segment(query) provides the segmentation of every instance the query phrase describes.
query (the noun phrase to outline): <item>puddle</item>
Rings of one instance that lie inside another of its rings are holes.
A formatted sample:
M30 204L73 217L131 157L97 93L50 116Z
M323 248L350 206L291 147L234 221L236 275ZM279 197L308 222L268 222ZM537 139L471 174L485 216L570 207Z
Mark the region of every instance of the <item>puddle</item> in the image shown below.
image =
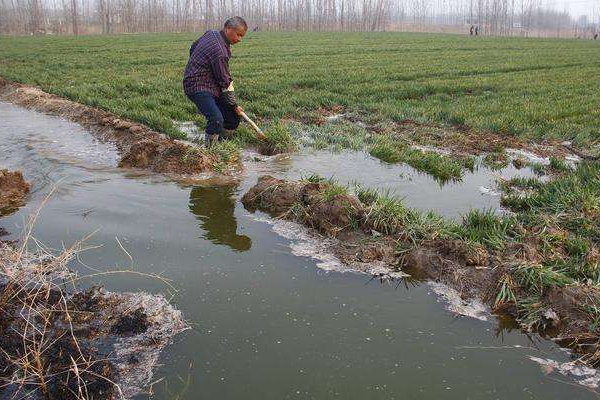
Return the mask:
M552 342L503 328L494 319L458 318L446 309L453 302L433 296L429 285L381 285L362 274L337 273L335 261L322 251L321 241L313 241L294 225L260 220L260 215L250 214L240 204L240 196L255 183L258 176L267 173L291 179L315 173L349 183L356 181L403 195L408 205L422 209L432 208L445 215L456 216L472 207L498 207L498 197L481 194L479 187L493 187L496 174L486 170L466 174L464 182L440 187L433 179L402 165L387 165L363 154L318 152L251 160L240 181L223 188L171 181L163 176L115 169L117 157L113 147L95 141L80 128L61 120L0 103L0 142L3 166L21 170L36 189L26 207L0 221L0 225L12 234L6 239L17 237L27 216L38 206L53 183L60 182L59 191L41 211L33 236L50 248L60 249L94 231L89 248L72 267L83 273L129 268L144 274L163 274L179 290L173 294L160 281L132 275L106 275L94 279L112 292L142 292L165 295L193 326L162 351L153 379L165 378L153 386L153 399L242 398L388 399L395 398L428 399L500 398L505 399L594 399L596 395L577 383L574 377L561 375L562 381L541 375L539 366L526 356L555 360L559 364L572 361ZM505 177L529 173L508 168L499 174ZM501 352L484 349L503 348Z

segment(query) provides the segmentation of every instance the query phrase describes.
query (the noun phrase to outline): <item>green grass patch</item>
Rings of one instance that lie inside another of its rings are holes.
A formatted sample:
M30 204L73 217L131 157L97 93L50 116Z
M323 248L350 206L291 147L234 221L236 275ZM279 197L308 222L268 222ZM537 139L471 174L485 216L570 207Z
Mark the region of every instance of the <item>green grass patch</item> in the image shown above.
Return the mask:
M399 143L388 137L384 136L376 140L369 150L369 154L374 157L389 163L397 163L402 162L407 164L419 171L429 174L439 182L443 184L452 181L458 181L462 179L465 167L474 168L474 160L471 158L456 159L431 151L423 151L419 149L413 149L403 144Z
M509 242L517 236L516 227L516 221L510 216L497 216L494 210L472 210L463 217L460 229L460 237L467 241L480 244L492 249L501 249Z

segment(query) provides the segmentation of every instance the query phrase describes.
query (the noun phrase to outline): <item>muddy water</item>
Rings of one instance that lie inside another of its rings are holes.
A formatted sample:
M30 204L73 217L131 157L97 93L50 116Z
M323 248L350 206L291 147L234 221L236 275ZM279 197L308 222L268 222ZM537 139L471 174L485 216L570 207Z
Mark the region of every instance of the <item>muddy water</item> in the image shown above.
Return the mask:
M250 215L238 202L244 188L254 183L257 174L267 171L294 177L307 171L327 173L326 162L332 168L339 163L317 154L311 167L309 158L294 156L288 160L252 162L241 184L215 188L207 184L177 183L160 176L116 170L116 152L111 146L96 142L77 125L0 103L0 167L21 169L36 189L28 206L0 223L16 236L25 217L40 203L52 184L58 183L59 190L42 211L35 230L35 238L56 249L97 230L89 244L103 245L81 255L81 263L72 264L84 274L96 269L105 270L130 268L140 272L164 273L178 290L172 299L195 328L178 337L162 356L162 365L156 371L156 378L166 377L154 386L155 399L452 399L595 399L595 395L561 374L544 375L530 356L564 362L570 357L551 343L504 327L491 317L486 321L453 315L428 285L415 286L403 281L398 287L369 281L368 277L350 273L324 272L311 257L293 255L291 247L299 244L276 233L262 215ZM96 278L112 290L142 290L168 293L168 289L159 281L129 274ZM336 170L340 179L355 179L379 186L404 184L388 169L370 165L343 176L344 168ZM435 192L438 200L408 196L416 177L401 187L409 202L424 207L430 203L446 214L453 215L444 204L444 192ZM472 206L482 197L475 187ZM116 237L133 259L120 249Z

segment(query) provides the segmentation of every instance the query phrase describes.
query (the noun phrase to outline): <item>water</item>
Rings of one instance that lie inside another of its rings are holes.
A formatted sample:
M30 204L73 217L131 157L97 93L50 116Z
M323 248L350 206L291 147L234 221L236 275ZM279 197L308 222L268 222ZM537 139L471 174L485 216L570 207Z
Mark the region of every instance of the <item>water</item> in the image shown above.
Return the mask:
M342 163L348 154L334 155L331 160L318 153L311 166L310 156L297 155L287 160L252 162L240 184L213 188L207 183L178 183L157 175L115 169L117 157L113 147L95 141L77 125L0 103L0 166L21 169L36 189L26 208L0 221L16 237L27 215L38 206L52 184L58 183L59 189L42 210L34 236L47 245L58 249L97 229L89 244L103 246L83 253L77 268L82 272L131 268L144 273L161 273L172 280L179 292L171 293L159 280L132 275L107 276L100 280L110 290L141 290L174 294L173 303L181 309L194 328L179 336L161 357L162 365L155 372L155 378L166 377L154 387L154 399L254 399L534 399L595 398L594 394L560 374L544 375L530 356L564 362L569 360L568 354L549 342L500 325L493 317L486 321L452 315L427 285L382 285L363 275L322 271L313 258L294 255L290 246L295 243L275 233L263 214L252 215L243 209L238 198L265 170L277 175L295 177L310 170L327 175L328 168ZM337 166L336 177L349 180L371 177L366 183L397 189L401 184L410 204L432 205L451 215L443 194L434 199L410 192L414 181L427 178L415 174L410 182L397 177L393 168L370 161L368 166L358 165L354 173ZM474 206L490 200L474 190L470 195ZM121 248L116 238L133 258L133 263ZM358 154L352 163L366 159Z
M251 173L268 173L277 177L296 179L309 176L314 173L326 178L332 177L343 184L352 184L356 182L384 191L388 191L403 199L408 206L422 210L433 210L441 215L451 218L456 218L474 208L481 209L500 209L500 194L494 190L497 179L508 179L518 176L532 177L534 173L528 169L519 170L511 165L501 171L493 171L482 166L474 172L466 171L461 182L442 185L430 175L420 172L405 164L388 164L364 153L347 151L336 153L328 151L307 151L298 154L284 155L266 158L264 162L255 162L248 165ZM249 179L254 184L255 180Z

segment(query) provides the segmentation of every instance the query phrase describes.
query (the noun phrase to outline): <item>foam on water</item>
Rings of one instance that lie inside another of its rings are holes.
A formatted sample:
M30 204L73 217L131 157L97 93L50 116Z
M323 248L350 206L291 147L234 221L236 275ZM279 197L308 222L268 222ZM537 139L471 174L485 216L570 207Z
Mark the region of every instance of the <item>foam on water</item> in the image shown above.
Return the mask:
M454 313L484 321L488 320L490 313L487 307L477 299L466 300L462 299L458 291L442 283L430 281L428 284L432 289L434 293L438 295L445 303L448 310Z
M541 358L529 355L528 358L540 365L544 374L549 375L553 373L557 373L570 378L580 385L593 389L596 389L600 387L600 371L582 364L576 361L562 363L548 358Z
M329 249L333 243L333 239L317 238L309 234L307 229L293 222L283 220L260 217L252 213L252 218L259 222L267 223L275 233L291 241L289 245L294 255L304 257L309 257L317 261L317 267L327 271L335 271L344 272L348 270L339 259L329 252Z
M392 271L384 262L376 262L363 266L363 270L359 271L343 264L336 256L331 253L331 247L336 244L336 240L311 234L307 229L296 223L278 219L273 219L255 216L251 216L257 221L269 224L275 233L291 241L289 245L292 253L297 256L305 257L309 257L317 261L316 266L325 271L348 272L361 273L384 277L390 279L397 279L409 276L401 271Z
M161 295L155 295L142 292L132 293L119 293L105 292L106 298L116 298L117 309L109 311L120 315L141 308L148 317L149 325L148 329L143 333L128 337L120 337L114 345L117 366L119 370L119 384L124 396L129 398L140 394L142 389L150 385L153 375L153 369L158 365L160 353L164 347L171 343L174 336L190 328L185 322L181 311L176 309ZM129 361L134 355L136 362L133 367Z

